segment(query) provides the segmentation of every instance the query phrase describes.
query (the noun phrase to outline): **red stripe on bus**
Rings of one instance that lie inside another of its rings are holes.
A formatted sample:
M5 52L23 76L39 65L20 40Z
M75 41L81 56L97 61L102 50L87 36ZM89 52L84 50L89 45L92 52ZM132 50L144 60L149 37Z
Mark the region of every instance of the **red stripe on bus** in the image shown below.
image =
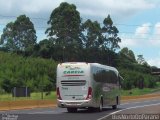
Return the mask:
M85 76L83 75L76 75L68 74L70 75L65 75L62 77L71 76Z

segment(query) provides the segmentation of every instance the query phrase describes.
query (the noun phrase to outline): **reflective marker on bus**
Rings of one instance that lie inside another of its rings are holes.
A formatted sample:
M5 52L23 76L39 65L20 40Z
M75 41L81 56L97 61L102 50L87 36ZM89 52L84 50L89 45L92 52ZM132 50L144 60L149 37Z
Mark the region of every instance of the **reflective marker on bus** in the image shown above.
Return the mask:
M88 94L86 99L91 99L92 97L92 88L90 86L88 89Z

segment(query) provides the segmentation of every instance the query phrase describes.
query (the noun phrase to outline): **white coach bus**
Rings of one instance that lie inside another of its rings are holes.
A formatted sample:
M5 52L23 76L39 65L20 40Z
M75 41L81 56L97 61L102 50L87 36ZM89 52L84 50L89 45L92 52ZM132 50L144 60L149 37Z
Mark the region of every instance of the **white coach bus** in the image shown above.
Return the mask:
M103 106L112 106L113 109L116 109L118 104L120 104L120 76L117 70L113 67L103 65L96 63L75 62L66 62L68 63L64 63L58 64L57 69L57 83L56 81L57 89L57 102L58 106L63 108L67 108L68 112L76 112L78 108L86 108L91 109L95 108L99 111L102 111Z

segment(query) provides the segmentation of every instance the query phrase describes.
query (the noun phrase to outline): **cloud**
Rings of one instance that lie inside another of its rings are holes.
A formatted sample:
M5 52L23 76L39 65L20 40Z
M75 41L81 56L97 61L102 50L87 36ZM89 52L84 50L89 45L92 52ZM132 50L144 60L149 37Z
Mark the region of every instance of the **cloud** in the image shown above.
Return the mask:
M119 44L121 48L126 47L130 47L137 46L138 45L136 40L129 38L122 38L121 43Z
M4 13L5 12L9 14L14 13L14 15L18 13L19 13L23 12L26 13L26 12L31 14L35 13L39 13L40 15L40 13L45 11L49 12L49 11L54 9L54 8L59 6L60 3L64 1L65 0L44 0L46 1L42 0L43 1L35 0L20 0L22 1L16 0L1 0L1 5L0 3L1 11L0 13ZM16 11L17 13L15 13Z
M154 32L149 41L150 44L154 46L159 46L160 44L160 22L157 22L154 27Z
M43 1L35 0L26 0L28 1L24 0L24 2L27 4L24 4L21 8L24 12L31 13L37 13L35 14L39 13L47 11L45 12L51 12L51 10L52 10L57 7L58 7L61 2L63 2L63 0L41 0Z
M120 20L126 19L130 16L132 16L144 10L154 8L158 4L156 1L156 4L147 0L133 0L128 2L128 0L87 0L89 1L83 0L40 0L42 1L36 0L20 0L22 1L16 0L1 0L0 4L0 8L1 8L0 14L10 16L18 16L22 14L25 14L30 17L37 17L49 19L49 17L52 11L57 7L58 7L61 2L66 2L74 4L77 6L77 9L80 13L82 18L92 19L96 20L101 21L109 14L111 14L111 16L115 22L118 22ZM47 21L46 19L45 23Z
M156 66L160 68L160 58L156 58L152 59L149 59L147 62L148 64L152 66Z
M146 23L144 24L139 27L138 26L135 32L135 36L142 37L143 38L147 37L147 36L150 31L151 24L150 23Z
M160 22L158 22L154 25L151 25L151 23L145 23L139 26L135 29L135 34L131 35L127 34L127 33L120 36L121 40L122 38L122 43L121 41L120 46L127 47L125 46L132 47L159 47L160 45ZM153 34L152 32L153 30Z
M160 22L159 22L155 24L154 33L159 35L160 37Z
M81 14L84 15L88 16L105 18L108 14L110 14L114 17L112 18L124 19L130 17L128 16L133 16L133 15L147 9L149 9L153 8L157 5L146 0L133 0L128 2L128 0L95 0L87 0L89 1L83 0L78 1L72 0L68 0L71 2L72 2L77 5L77 7Z
M52 10L59 6L60 3L66 1L66 2L75 4L77 7L77 8L83 17L85 15L95 17L105 17L109 14L111 14L116 17L120 17L122 18L126 17L131 16L134 14L143 10L150 9L156 6L153 1L152 3L146 0L133 0L128 2L128 0L87 0L89 1L83 0L78 0L80 1L74 0L40 0L42 1L36 0L20 0L22 1L16 0L1 0L1 2L0 6L1 10L0 12L1 14L5 12L6 13L9 15L13 15L12 14L16 15L24 13L28 13L29 15L34 14L42 15L42 13L50 14Z
M3 13L10 12L14 3L13 1L15 0L6 0L8 1L4 0L1 0L0 3L1 12L0 13Z
M151 25L150 23L145 23L139 26L135 29L135 33L133 34L129 34L125 33L119 37L123 40L122 41L120 44L121 47L141 47L148 44L148 40L149 41L147 37L149 36L150 29Z
M151 47L160 46L160 39L159 39L156 37L152 37L151 39L150 37L149 44L153 46Z

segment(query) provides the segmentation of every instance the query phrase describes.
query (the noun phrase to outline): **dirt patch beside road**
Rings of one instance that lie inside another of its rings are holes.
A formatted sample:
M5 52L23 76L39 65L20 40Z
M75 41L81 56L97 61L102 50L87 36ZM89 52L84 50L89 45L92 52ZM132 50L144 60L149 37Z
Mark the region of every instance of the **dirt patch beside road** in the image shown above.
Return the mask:
M160 94L149 94L147 95L133 96L122 96L121 98L122 102L135 101L139 101L147 99L151 100L149 99L160 99Z
M147 98L156 97L160 97L160 94L147 94L149 95L145 95L135 96L122 96L123 101L124 100L135 99Z
M54 100L18 100L16 101L1 101L0 104L0 110L5 110L20 109L28 109L32 108L47 107L55 107L56 105L56 101Z

